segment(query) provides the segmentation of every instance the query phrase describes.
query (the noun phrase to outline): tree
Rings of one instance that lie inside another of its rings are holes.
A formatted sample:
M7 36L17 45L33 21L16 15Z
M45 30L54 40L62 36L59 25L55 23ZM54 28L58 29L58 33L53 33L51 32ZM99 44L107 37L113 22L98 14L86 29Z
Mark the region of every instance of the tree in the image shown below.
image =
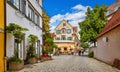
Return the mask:
M87 8L86 17L84 21L79 23L79 26L81 30L80 29L79 35L80 33L80 38L82 42L87 42L94 43L94 46L96 46L96 39L97 35L101 32L104 27L107 20L106 16L104 14L107 10L107 8L104 4L99 7L96 3L96 5L92 11L89 7Z
M18 45L21 43L25 36L25 35L24 31L28 31L28 29L20 26L20 25L13 23L11 23L6 27L6 31L9 33L13 34L13 35L15 38L15 43L17 44L17 47L14 48L14 55L17 59L18 57L18 48L19 46Z
M42 25L43 29L42 29L44 33L45 31L45 33L44 37L47 38L45 37L50 37L50 23L49 25L50 21L50 17L46 14L44 10L42 12Z
M35 43L37 42L38 38L36 35L32 34L31 33L28 37L28 39L29 43L28 41L29 45L27 51L27 60L31 58L37 58L36 49L35 51L36 47L35 49Z
M43 52L48 52L52 53L53 49L55 46L53 39L52 35L51 37L50 28L50 18L43 9L42 14L42 20L43 18L42 25L43 29L42 29L45 34L43 35L44 41L44 45Z
M89 44L85 42L81 42L81 47L85 48L83 49L89 48Z

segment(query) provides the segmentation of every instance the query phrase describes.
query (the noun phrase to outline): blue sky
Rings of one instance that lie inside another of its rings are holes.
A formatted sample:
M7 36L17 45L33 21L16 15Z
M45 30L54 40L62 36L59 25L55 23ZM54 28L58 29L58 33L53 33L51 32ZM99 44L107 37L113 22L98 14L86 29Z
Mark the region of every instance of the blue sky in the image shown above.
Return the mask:
M69 20L69 23L73 26L78 26L78 22L80 22L84 20L85 16L85 14L87 7L90 7L92 9L97 3L98 5L105 4L107 6L108 6L115 2L117 0L44 0L43 3L43 7L47 14L51 17L50 24L52 26L51 28L51 32L55 32L53 31L55 27L59 24L61 20L66 19L64 20Z

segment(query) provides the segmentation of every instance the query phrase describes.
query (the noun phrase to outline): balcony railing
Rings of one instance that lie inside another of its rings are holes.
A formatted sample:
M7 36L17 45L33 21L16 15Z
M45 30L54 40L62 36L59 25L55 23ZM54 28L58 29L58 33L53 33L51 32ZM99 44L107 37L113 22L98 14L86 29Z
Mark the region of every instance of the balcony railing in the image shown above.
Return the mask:
M54 40L54 42L74 42L74 40Z

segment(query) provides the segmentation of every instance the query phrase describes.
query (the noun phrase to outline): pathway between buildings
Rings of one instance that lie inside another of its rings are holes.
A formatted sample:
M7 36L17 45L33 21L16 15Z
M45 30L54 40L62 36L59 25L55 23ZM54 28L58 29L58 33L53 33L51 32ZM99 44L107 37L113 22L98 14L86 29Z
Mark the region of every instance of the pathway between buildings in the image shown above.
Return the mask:
M18 72L120 72L120 70L117 69L110 66L106 64L91 58L79 56L66 55L63 55L59 56L54 56L53 58L54 60L43 62L32 65L30 65L24 66L26 67L22 70Z

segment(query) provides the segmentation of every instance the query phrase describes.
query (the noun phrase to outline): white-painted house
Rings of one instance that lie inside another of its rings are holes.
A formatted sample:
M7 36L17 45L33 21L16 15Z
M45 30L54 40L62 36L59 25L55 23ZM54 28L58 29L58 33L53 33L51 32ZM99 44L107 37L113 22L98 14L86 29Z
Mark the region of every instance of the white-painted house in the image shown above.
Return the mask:
M36 53L40 55L42 50L41 51L42 47L41 49L42 41L42 0L7 0L6 7L7 13L6 18L7 16L7 25L9 25L9 23L14 23L18 24L23 27L25 27L29 29L29 31L27 31L26 30L25 35L26 33L25 38L19 46L19 58L23 59L24 61L26 57L27 42L29 41L27 39L30 34L32 34L37 35L39 39L36 43L36 48L37 46ZM14 45L15 47L14 41L14 37L12 35L8 34L7 35L7 56L9 57L13 56L14 52Z

